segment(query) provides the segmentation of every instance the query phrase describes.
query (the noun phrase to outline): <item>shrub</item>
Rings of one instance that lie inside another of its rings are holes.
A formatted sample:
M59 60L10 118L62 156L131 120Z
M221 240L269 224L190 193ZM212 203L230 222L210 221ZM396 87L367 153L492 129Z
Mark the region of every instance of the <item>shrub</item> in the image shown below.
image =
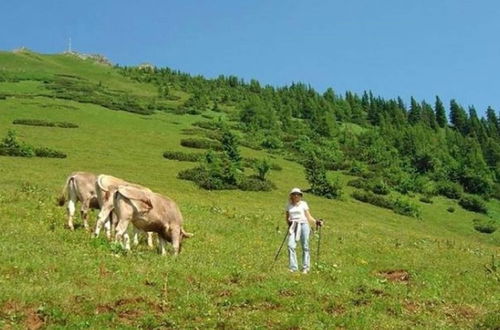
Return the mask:
M35 156L39 157L54 158L66 158L67 156L66 154L49 148L43 147L39 148L35 148L34 151L35 152Z
M68 122L54 122L38 119L15 119L12 123L18 125L39 126L51 127L70 128L78 128L78 125Z
M257 160L254 164L254 169L256 170L258 178L262 181L264 181L266 178L267 173L268 173L271 168L271 166L269 162L265 159L263 160Z
M167 159L173 160L186 161L191 162L195 162L199 161L203 158L203 154L193 153L187 153L179 151L166 151L163 153L163 157Z
M492 233L496 231L497 227L497 225L494 220L474 219L473 222L473 226L475 230L480 232L483 233Z
M182 139L180 144L183 146L192 148L203 149L211 149L219 151L223 150L222 149L222 147L220 143L216 141L204 139L188 138L186 139Z
M244 191L269 191L275 189L275 185L270 181L265 179L263 180L260 178L256 176L251 176L247 177L243 177L240 181L238 185L238 188Z
M430 204L434 203L433 202L430 196L426 195L424 196L422 196L419 200L424 203Z
M342 193L342 187L338 178L338 177L333 180L328 180L325 169L322 162L318 158L313 155L306 157L304 168L305 166L306 177L308 181L311 186L310 192L316 195L328 198L329 199L340 198Z
M12 130L9 130L6 137L2 141L0 144L0 155L8 156L23 157L31 157L35 156L35 151L32 147L17 140L16 132Z
M350 186L360 189L368 190L369 188L368 182L364 179L360 178L356 178L358 179L355 179L348 181L347 185Z
M437 185L437 193L441 195L445 196L451 199L460 199L463 193L463 189L459 184L452 182L438 182Z
M453 207L448 207L447 210L448 212L453 213L455 212L455 208Z
M210 130L214 130L220 128L219 126L216 122L212 121L197 121L199 122L195 122L191 125L206 129Z
M392 202L392 201L382 196L374 194L374 193L367 191L357 191L353 192L352 197L359 201L371 204L380 207L393 210L394 206Z
M421 214L418 206L409 200L402 198L398 198L393 201L393 209L396 213L412 217L419 218Z
M66 154L49 148L44 147L40 147L36 148L18 141L15 131L10 130L0 144L0 155L22 157L33 157L62 158L67 158Z
M368 172L368 170L365 164L358 161L353 161L350 168L348 172L351 175L358 176L362 176Z
M471 173L461 176L460 180L466 192L473 194L480 194L487 195L492 193L493 187L493 182L488 178L481 175L475 174L469 174Z
M386 195L390 193L390 190L387 184L382 180L376 180L372 185L371 190L376 194L382 195Z
M480 197L472 195L464 195L459 201L459 205L463 207L464 209L475 212L487 214L487 207L485 203Z
M278 136L274 135L267 135L261 143L261 146L267 149L279 149L283 147L283 143L281 139Z
M500 200L500 183L495 183L493 187L492 194L492 196L490 197L496 198L494 199Z

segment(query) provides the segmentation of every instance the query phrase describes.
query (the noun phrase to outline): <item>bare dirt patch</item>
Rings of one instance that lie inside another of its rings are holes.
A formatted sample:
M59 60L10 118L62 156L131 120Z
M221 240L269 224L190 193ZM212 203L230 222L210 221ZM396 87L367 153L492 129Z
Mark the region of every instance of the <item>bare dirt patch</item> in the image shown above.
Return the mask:
M15 301L7 301L1 306L0 311L0 317L8 319L18 319L19 321L24 320L24 324L25 328L32 330L37 330L42 328L46 324L45 319L34 307L24 305Z
M410 278L410 275L408 271L399 269L401 270L386 270L378 272L378 275L392 282L405 283L409 282Z
M31 308L26 311L26 319L25 323L26 327L27 328L31 330L36 330L41 329L45 324L45 320L35 309Z
M160 304L146 299L142 297L136 297L132 298L122 298L110 303L102 304L98 305L95 310L95 314L111 313L116 315L122 323L131 325L146 313L151 313L157 315L161 315L166 312L166 308Z

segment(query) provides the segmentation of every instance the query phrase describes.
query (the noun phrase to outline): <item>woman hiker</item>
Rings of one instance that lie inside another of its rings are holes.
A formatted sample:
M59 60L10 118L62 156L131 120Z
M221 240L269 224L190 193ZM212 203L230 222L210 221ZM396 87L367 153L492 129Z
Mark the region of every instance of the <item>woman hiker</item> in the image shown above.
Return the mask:
M302 259L303 263L302 270L304 274L308 273L310 269L310 260L309 241L310 227L309 223L314 224L321 227L323 223L321 220L316 220L311 216L307 202L302 200L303 192L298 188L293 188L290 193L288 202L285 208L286 217L285 217L287 224L289 227L288 248L289 252L289 269L292 273L298 270L298 266L296 252L297 241L301 240L302 250Z

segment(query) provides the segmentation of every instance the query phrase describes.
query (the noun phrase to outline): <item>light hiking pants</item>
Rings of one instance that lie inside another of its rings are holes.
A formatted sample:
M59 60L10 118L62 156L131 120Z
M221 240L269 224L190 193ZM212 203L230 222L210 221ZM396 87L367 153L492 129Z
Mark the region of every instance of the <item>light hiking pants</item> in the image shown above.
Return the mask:
M302 269L310 269L310 260L309 241L310 227L308 223L298 223L296 224L292 224L292 226L300 226L300 229L296 227L293 234L289 234L288 240L289 262L289 269L293 271L298 271L298 266L296 252L297 241L296 238L300 240L302 247L302 257L303 265ZM299 237L296 237L297 230L299 230Z

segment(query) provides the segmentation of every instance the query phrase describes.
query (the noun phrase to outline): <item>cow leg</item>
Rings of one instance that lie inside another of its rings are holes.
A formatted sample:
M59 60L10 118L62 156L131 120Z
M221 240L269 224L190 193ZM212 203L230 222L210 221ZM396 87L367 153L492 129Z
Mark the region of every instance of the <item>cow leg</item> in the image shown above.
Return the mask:
M174 250L174 256L176 256L179 254L180 250L180 246L181 234L180 230L172 230L171 235L173 248Z
M81 210L80 211L82 219L83 219L84 227L87 230L89 230L88 218L89 204L90 200L85 200L87 201L82 202Z
M107 240L111 240L112 236L112 230L111 225L112 227L111 221L108 216L108 219L104 221L104 226L106 234L106 237L109 239ZM111 214L110 215L111 217Z
M159 253L162 255L166 255L166 250L165 248L166 240L159 235Z
M147 236L147 243L149 248L153 248L153 232L146 232Z
M103 206L101 210L98 215L98 217L95 228L94 235L96 237L98 237L101 229L103 225L105 226L106 234L108 238L109 239L111 235L110 230L109 218L111 213L112 207L114 206L110 205L112 206L103 205Z
M74 227L73 220L76 208L75 205L76 204L74 199L73 199L71 195L70 198L68 201L67 207L68 217L68 227L71 229L69 230L74 230Z
M116 241L121 243L123 248L124 247L126 250L130 250L130 242L127 230L130 220L131 219L126 218L124 219L120 219L116 229L116 233L115 237Z
M110 236L114 233L116 232L116 228L119 221L118 217L117 216L114 212L111 212L109 216L109 226Z
M139 243L139 233L142 231L138 229L138 228L134 226L133 229L133 242L134 246L137 246Z

